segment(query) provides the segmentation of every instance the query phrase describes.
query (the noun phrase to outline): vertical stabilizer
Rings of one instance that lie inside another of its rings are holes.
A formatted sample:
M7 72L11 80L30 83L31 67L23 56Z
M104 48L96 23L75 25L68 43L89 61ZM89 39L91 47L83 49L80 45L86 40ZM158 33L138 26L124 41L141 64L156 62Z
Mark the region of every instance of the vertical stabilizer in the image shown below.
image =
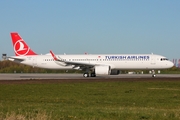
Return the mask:
M20 36L18 33L12 32L14 33L10 33L11 35L13 45L14 51L16 56L22 56L33 55L37 55L34 51L30 49L30 48Z

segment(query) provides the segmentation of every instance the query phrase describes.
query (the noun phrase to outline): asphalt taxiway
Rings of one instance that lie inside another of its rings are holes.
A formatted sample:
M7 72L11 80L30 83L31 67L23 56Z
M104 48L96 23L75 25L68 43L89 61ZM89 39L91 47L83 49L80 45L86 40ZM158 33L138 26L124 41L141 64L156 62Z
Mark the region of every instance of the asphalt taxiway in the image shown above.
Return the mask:
M21 74L15 73L13 74L0 74L0 80L19 80L36 79L98 79L102 78L106 79L110 78L108 79L117 78L150 78L152 77L151 74L125 74L113 75L109 75L93 77L84 78L82 74L41 74L37 73L31 74L19 73ZM159 78L180 78L180 74L157 74L156 77Z

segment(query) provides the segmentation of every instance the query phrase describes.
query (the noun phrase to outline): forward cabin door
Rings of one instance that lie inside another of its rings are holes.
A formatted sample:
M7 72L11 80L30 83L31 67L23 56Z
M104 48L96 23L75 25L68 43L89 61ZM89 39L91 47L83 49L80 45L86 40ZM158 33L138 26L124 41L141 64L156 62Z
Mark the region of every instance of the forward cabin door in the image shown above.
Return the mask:
M151 56L151 65L156 65L156 56L152 55Z

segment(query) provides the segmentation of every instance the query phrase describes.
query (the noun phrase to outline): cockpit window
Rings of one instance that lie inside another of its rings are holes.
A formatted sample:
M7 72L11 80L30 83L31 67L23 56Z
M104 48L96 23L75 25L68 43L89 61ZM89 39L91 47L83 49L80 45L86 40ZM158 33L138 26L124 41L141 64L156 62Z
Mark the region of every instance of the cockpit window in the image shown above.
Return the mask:
M162 58L159 60L163 61L167 61L168 59L166 58Z

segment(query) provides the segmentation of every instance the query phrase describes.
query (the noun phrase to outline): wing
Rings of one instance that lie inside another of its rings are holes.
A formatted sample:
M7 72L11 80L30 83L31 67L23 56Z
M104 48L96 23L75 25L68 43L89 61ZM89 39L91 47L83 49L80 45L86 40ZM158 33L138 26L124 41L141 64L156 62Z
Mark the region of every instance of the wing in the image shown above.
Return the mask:
M72 68L77 69L82 69L93 68L96 64L87 63L83 63L70 61L66 61L59 57L60 56L56 57L56 55L51 51L50 50L51 56L52 54L53 59L61 65L65 65L66 66L71 65L75 66Z

